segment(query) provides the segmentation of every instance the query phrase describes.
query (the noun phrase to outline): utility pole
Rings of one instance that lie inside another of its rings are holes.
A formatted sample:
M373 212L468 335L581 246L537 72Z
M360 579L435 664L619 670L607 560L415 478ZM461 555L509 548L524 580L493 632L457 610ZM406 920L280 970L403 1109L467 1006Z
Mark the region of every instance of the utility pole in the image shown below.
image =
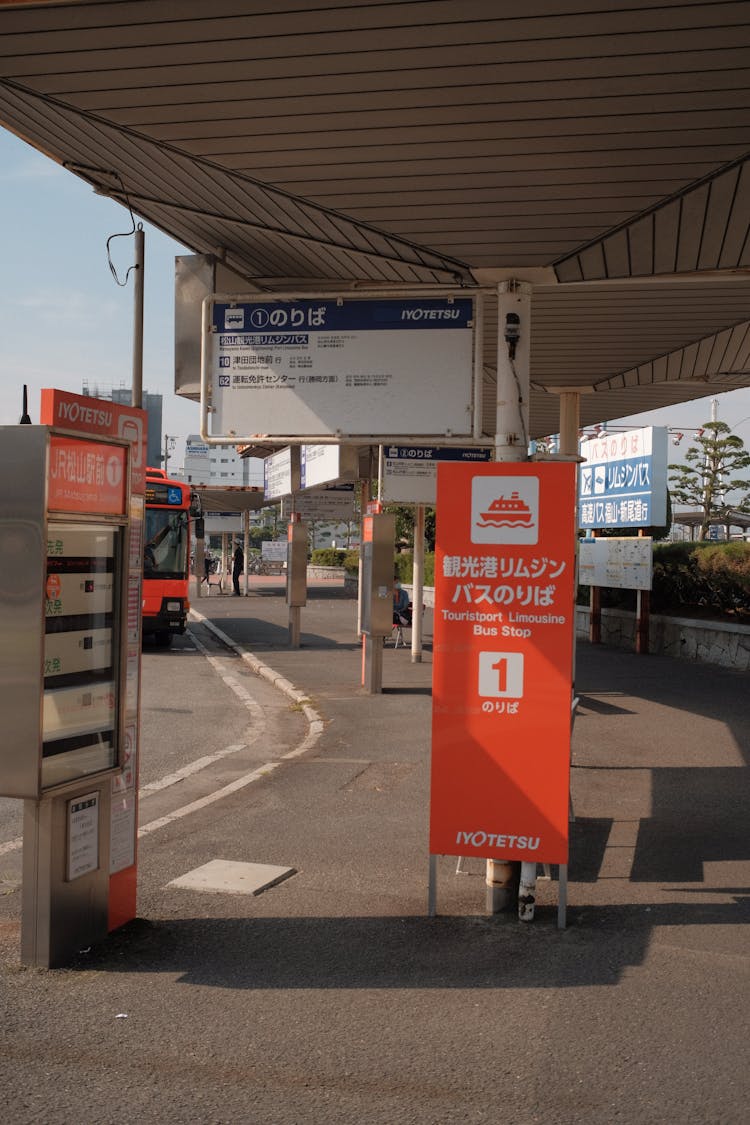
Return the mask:
M145 253L145 237L142 224L138 224L135 233L134 314L131 405L142 409L143 356L144 285Z
M170 454L174 449L176 445L176 437L164 434L164 446L162 458L164 471L167 473L168 463Z

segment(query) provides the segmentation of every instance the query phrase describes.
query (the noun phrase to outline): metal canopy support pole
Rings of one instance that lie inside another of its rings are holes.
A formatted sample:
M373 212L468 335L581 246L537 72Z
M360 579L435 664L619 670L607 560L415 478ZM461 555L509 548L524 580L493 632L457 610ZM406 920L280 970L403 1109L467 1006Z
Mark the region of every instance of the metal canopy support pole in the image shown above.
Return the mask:
M495 460L505 462L526 460L528 455L528 432L530 365L531 285L511 279L498 287L498 331ZM518 877L518 863L486 860L486 900L488 912L495 913L510 908Z
M560 420L559 424L560 440L560 453L565 456L577 456L579 452L580 406L580 392L574 391L560 392ZM559 867L558 886L558 904L557 927L563 930L566 926L568 865L562 863ZM571 738L577 700L575 696L576 655L575 606L574 608L573 645L573 682L571 686ZM569 791L569 819L572 819L572 791Z
M580 407L580 391L566 391L559 394L559 412L560 454L567 456L577 456L579 451Z
M422 661L422 643L424 568L424 558L425 510L424 505L417 505L415 511L413 567L412 621L411 658L412 663L418 663Z

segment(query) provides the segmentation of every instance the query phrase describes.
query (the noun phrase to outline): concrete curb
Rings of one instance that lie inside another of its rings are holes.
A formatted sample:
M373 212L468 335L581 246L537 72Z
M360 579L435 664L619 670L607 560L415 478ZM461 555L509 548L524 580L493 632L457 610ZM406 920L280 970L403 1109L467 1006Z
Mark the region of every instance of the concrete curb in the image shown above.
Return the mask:
M189 614L189 619L205 626L224 644L238 655L251 669L254 673L263 678L299 706L308 724L308 733L297 748L281 756L283 760L302 756L314 748L325 727L325 721L311 704L307 695L298 689L293 684L231 638L213 622L192 607Z

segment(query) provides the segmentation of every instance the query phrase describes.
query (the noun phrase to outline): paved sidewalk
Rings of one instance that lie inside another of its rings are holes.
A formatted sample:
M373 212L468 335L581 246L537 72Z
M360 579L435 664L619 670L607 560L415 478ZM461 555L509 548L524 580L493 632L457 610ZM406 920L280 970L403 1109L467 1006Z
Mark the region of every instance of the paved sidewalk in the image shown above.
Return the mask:
M413 664L409 648L384 652L384 693L370 697L360 688L361 650L355 634L356 605L333 586L311 588L298 651L287 648L288 611L279 583L253 579L250 596L197 599L195 609L235 643L302 692L324 724L313 750L275 770L268 779L146 839L141 850L140 918L62 972L0 970L0 1078L14 1125L29 1122L109 1122L396 1123L509 1122L515 1125L621 1122L743 1125L747 1115L747 1031L750 846L747 829L748 677L723 670L579 645L577 689L582 701L574 733L574 800L568 929L556 930L556 882L541 883L536 922L484 915L484 872L475 860L462 875L448 856L440 862L438 918L426 918L431 614L426 611L424 660ZM169 881L212 857L292 865L297 874L257 897L178 890Z

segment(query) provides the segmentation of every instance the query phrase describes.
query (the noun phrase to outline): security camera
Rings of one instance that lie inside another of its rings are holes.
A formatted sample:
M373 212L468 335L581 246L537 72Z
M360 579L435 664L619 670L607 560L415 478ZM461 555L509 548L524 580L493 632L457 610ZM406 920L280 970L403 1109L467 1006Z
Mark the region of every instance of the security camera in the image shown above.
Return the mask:
M508 347L509 359L515 360L517 343L520 336L520 318L518 314L509 312L506 316L504 337Z

